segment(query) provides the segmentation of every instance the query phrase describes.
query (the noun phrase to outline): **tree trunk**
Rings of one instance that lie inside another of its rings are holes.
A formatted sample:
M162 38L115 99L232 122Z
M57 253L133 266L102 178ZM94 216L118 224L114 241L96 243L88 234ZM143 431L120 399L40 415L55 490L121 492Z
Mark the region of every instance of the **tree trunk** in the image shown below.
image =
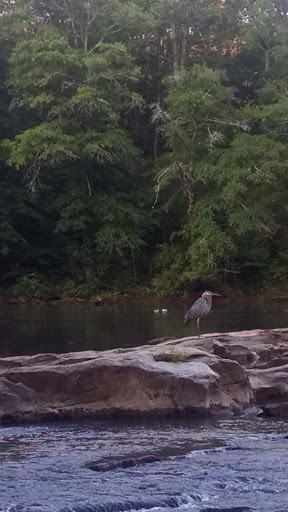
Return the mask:
M131 247L130 248L131 255L132 261L133 270L135 286L137 286L137 274L136 267L135 256L133 251Z
M175 76L178 76L179 72L179 47L178 34L178 30L177 25L173 23L171 26L171 36L170 34L172 44L173 58L173 72Z
M270 49L266 48L264 48L264 53L265 67L265 71L268 71L270 68L271 61L270 56Z
M161 98L160 95L161 73L161 37L159 32L158 36L157 45L157 105L160 109L160 102ZM156 161L158 154L158 136L159 120L160 119L156 118L155 123L154 137L153 144L153 156Z
M265 40L260 36L260 41L259 46L264 53L264 67L265 71L269 71L271 62L270 52L270 48L269 41Z
M70 3L72 2L65 1L65 4L68 16L68 23L71 26L73 35L75 48L77 48L78 42L77 32L76 30L74 18L73 5Z
M180 67L181 71L184 71L187 52L188 31L188 29L189 28L185 27L182 32L182 37L181 52Z
M85 32L83 40L83 46L85 51L87 51L88 47L88 28Z

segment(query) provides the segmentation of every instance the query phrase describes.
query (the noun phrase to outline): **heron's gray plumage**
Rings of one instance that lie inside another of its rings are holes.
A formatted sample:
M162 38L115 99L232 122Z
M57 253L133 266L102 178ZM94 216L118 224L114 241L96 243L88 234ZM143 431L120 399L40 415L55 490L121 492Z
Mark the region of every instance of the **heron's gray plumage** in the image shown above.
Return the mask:
M207 315L210 311L212 306L212 298L211 296L207 296L203 297L203 296L198 299L195 302L186 314L184 320L184 324L186 324L191 320Z
M184 324L187 324L190 320L197 319L197 324L198 338L200 335L200 329L199 325L200 317L207 315L210 311L212 306L212 295L220 295L209 291L205 291L200 298L196 300L190 309L189 309L184 318Z

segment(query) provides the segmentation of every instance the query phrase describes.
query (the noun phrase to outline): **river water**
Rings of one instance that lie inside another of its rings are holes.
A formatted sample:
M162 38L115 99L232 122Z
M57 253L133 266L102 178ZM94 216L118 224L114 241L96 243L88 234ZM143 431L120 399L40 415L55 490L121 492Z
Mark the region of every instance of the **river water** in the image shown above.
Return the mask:
M131 347L140 345L153 338L170 337L182 337L196 334L195 322L183 326L184 314L191 304L182 304L180 300L162 300L150 302L118 304L110 304L98 307L89 303L69 305L67 304L54 306L46 304L21 306L8 304L0 304L0 356L31 354L42 352L65 352L91 349L102 350L120 347ZM213 305L213 309L207 317L201 320L201 332L221 332L234 331L258 328L288 327L288 301L255 302L253 300L227 304L219 303L216 298ZM160 309L160 313L154 313L154 309ZM161 309L167 309L167 313L162 313Z
M188 419L142 422L91 422L36 425L0 425L0 512L122 512L135 510L165 512L175 511L224 512L288 512L288 424L283 420L238 418L209 421ZM183 316L187 308L178 301L166 303L97 307L89 304L78 306L22 306L2 305L0 312L0 352L2 356L45 352L93 349L99 350L122 346L135 346L153 338L169 336L183 336L195 333L195 326L183 327ZM288 323L287 302L257 304L215 305L215 309L202 323L202 332L223 331L256 328L286 327ZM152 454L162 457L159 461L132 467L118 468L96 473L87 467L88 462L112 462ZM156 307L168 309L167 313L153 313Z
M262 512L288 512L288 423L277 421L239 419L196 423L191 420L186 422L114 423L54 424L50 425L1 427L0 433L0 512L123 512L132 510L168 512L172 511L227 512L257 511ZM159 462L103 472L94 472L85 465L92 461L109 461L148 454L154 454L164 457Z

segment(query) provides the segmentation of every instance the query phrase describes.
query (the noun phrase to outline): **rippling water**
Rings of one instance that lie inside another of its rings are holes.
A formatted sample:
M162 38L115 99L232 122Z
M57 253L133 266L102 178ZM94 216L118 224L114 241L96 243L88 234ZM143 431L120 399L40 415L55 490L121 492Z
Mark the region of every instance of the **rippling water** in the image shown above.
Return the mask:
M288 510L288 423L277 421L239 419L214 422L184 422L122 423L114 424L103 422L32 426L0 427L0 512L113 512L133 510L157 510L161 512L192 510L204 512L227 511L241 512L252 510L262 512L283 512ZM164 457L159 462L103 472L95 472L84 466L89 461L106 461L155 453Z

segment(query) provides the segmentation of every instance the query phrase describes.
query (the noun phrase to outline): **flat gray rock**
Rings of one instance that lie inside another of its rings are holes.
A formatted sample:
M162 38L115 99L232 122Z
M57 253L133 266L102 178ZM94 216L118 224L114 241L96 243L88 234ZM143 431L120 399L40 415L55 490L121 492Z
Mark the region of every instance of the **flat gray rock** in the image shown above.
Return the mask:
M288 383L287 347L288 329L270 331L259 330L231 333L205 335L199 339L194 337L170 340L156 345L147 345L131 349L118 349L101 352L90 351L60 354L39 354L35 356L0 358L0 420L5 421L35 421L90 417L101 418L143 416L160 416L184 414L196 415L241 414L257 405L269 414L288 414Z

